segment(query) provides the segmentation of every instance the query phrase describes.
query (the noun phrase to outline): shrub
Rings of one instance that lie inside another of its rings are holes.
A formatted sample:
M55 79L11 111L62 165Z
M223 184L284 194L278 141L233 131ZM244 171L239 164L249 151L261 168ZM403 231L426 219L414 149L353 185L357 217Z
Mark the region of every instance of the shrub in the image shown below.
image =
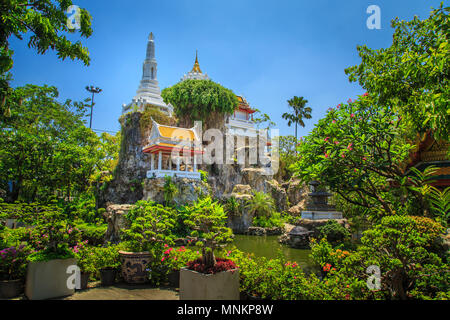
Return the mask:
M317 228L318 229L320 238L326 238L329 243L336 244L341 243L347 240L349 240L350 236L351 236L349 231L343 226L336 221L334 220L330 220L325 224Z
M172 182L172 177L170 176L165 176L165 181L163 189L164 197L165 202L166 206L172 205L172 202L174 198L178 193L178 189L176 185Z
M138 201L133 209L128 212L126 218L131 224L130 228L123 231L123 238L126 240L130 250L137 252L142 251L151 251L159 248L160 252L164 243L173 243L173 235L171 232L175 224L175 220L176 214L174 209L157 204L151 201Z
M87 223L78 221L76 221L74 225L75 227L79 229L81 238L82 240L86 240L88 241L90 245L94 245L94 246L103 244L104 240L104 238L107 228L107 224L104 223L100 224Z
M82 241L72 248L72 250L77 260L77 265L80 269L81 272L93 274L96 272L96 260L95 251L94 247L87 245L88 241L86 239L83 243Z
M275 203L272 197L268 194L262 192L254 191L252 198L247 201L246 207L249 213L250 214L259 217L270 217L275 208Z
M212 267L217 263L214 255L214 250L224 244L232 241L232 232L230 228L225 227L225 225L227 218L222 206L218 203L213 201L210 196L206 198L197 200L190 208L190 218L184 222L194 230L191 234L197 245L202 247L202 260L206 270Z
M13 280L24 279L27 267L27 257L30 252L30 248L29 248L24 245L21 245L17 247L14 246L0 250L0 280Z
M269 217L261 216L257 216L253 218L253 225L256 226L266 228L281 227L283 224L280 213L276 212L273 212Z
M105 247L92 247L92 249L94 260L94 265L96 270L104 269L109 268L118 269L121 264L119 257L119 250L118 246L114 245L109 245Z
M189 261L187 264L187 268L201 273L210 274L214 274L220 272L226 271L233 270L237 268L235 263L232 261L228 259L220 258L216 258L216 262L213 266L209 266L204 263L202 258L199 258L193 261Z

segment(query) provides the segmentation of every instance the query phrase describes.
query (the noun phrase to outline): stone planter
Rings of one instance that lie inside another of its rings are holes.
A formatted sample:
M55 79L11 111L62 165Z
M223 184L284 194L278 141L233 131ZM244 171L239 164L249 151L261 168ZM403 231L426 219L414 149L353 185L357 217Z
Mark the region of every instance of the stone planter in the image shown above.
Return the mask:
M131 252L119 251L119 255L122 263L122 277L127 283L136 284L146 283L148 280L148 271L146 271L148 263L149 263L152 255L148 252Z
M180 271L180 300L240 300L239 283L239 269L237 269L221 272L214 274L205 274L183 268Z
M72 258L67 259L56 259L48 261L36 262L32 262L28 264L25 293L29 300L38 300L47 299L71 295L74 293L74 289L69 289L67 285L67 280L72 274L67 272L68 267L76 264L76 259Z
M113 268L105 268L98 271L100 271L100 275L101 285L104 286L110 286L114 284L115 282L116 274L116 270Z
M0 298L3 299L8 299L16 297L20 295L23 291L23 280L19 279L17 280L8 280L0 281Z

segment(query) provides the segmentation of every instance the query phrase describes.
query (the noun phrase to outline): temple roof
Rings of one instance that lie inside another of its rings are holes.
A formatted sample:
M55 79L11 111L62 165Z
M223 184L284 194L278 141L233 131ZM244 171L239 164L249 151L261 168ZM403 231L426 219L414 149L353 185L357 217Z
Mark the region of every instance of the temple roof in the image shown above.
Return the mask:
M243 96L236 95L236 96L238 100L238 109L244 112L252 114L253 113L257 111L253 109L252 109L246 100Z
M196 55L194 65L191 71L184 75L181 80L182 81L190 79L199 80L210 80L209 76L201 71L198 60L198 53L196 49Z

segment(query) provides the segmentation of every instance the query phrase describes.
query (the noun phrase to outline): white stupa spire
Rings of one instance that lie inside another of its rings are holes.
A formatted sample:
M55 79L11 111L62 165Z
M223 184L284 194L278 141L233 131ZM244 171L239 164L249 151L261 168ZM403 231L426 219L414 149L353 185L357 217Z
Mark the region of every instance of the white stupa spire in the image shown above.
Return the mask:
M171 114L172 112L172 107L165 104L161 96L161 92L157 80L157 62L155 58L155 45L153 32L149 34L147 45L146 56L143 65L142 78L135 97L133 98L131 103L123 107L123 113L130 111L136 107L140 110L144 109L145 105L151 105L160 108L164 112Z

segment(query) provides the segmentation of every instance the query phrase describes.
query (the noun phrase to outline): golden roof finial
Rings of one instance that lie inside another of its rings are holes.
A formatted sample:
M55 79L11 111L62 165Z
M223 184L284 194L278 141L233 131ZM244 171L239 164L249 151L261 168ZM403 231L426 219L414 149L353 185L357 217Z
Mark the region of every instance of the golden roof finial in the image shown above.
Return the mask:
M202 73L202 72L199 65L198 60L198 52L196 49L196 56L194 65L192 70L190 71L193 72Z

